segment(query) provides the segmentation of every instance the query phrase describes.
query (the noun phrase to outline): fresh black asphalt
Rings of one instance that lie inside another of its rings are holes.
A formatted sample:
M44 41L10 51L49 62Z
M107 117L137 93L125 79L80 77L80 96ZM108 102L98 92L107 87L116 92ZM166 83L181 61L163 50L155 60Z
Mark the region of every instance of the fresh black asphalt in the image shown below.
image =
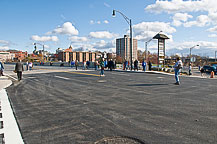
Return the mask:
M115 72L105 71L105 77L100 77L92 75L85 75L67 72L45 73L38 74L24 75L24 80L18 83L16 82L7 89L8 94L22 134L25 143L30 144L87 144L96 142L103 138L121 136L134 138L149 144L160 144L164 143L181 144L198 143L196 144L213 143L217 143L217 94L216 79L205 79L186 77L181 77L181 86L173 85L175 81L174 76L146 73ZM89 71L84 73L99 74L99 71Z

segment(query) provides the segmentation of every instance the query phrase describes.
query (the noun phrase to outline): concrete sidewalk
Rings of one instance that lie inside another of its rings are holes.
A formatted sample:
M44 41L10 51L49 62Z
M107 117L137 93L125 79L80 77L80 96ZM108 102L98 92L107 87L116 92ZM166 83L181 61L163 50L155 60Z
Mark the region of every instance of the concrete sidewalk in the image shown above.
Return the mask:
M12 81L7 78L9 77L4 76L0 76L0 124L1 122L0 129L0 135L1 135L0 139L0 143L11 144L16 144L14 143L20 144L24 144L19 128L13 112L9 99L7 93L5 89L6 88L12 84Z

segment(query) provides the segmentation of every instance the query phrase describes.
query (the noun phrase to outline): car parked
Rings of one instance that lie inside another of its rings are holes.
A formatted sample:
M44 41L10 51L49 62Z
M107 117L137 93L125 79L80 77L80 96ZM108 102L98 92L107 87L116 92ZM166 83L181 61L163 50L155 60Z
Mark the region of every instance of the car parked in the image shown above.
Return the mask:
M203 66L204 71L206 72L210 72L210 66L208 65L204 65L206 66Z

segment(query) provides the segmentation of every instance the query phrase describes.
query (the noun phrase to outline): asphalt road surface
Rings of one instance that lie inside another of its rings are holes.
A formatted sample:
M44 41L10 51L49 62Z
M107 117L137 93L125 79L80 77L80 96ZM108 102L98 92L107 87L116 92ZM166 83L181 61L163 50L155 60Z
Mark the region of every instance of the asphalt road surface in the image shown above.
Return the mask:
M175 81L173 76L157 74L143 73L137 73L110 71L105 72L106 77L99 77L99 71L95 71L75 72L67 70L63 72L56 72L28 74L24 74L24 79L20 82L15 82L7 90L15 114L25 143L30 144L86 144L98 142L102 139L106 139L120 137L133 139L145 144L155 143L159 144L166 143L188 144L191 143L203 144L208 143L217 143L217 94L216 79L206 79L185 77L181 77L181 86L173 85Z

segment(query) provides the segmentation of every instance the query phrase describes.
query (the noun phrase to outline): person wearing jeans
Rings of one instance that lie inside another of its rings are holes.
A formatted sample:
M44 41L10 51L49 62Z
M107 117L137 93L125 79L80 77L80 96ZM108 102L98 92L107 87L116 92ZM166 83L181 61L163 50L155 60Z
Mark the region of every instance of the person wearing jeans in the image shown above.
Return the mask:
M175 85L180 85L179 76L180 70L182 67L182 62L178 56L176 60L177 60L177 61L174 66L175 75L175 79L176 81Z

